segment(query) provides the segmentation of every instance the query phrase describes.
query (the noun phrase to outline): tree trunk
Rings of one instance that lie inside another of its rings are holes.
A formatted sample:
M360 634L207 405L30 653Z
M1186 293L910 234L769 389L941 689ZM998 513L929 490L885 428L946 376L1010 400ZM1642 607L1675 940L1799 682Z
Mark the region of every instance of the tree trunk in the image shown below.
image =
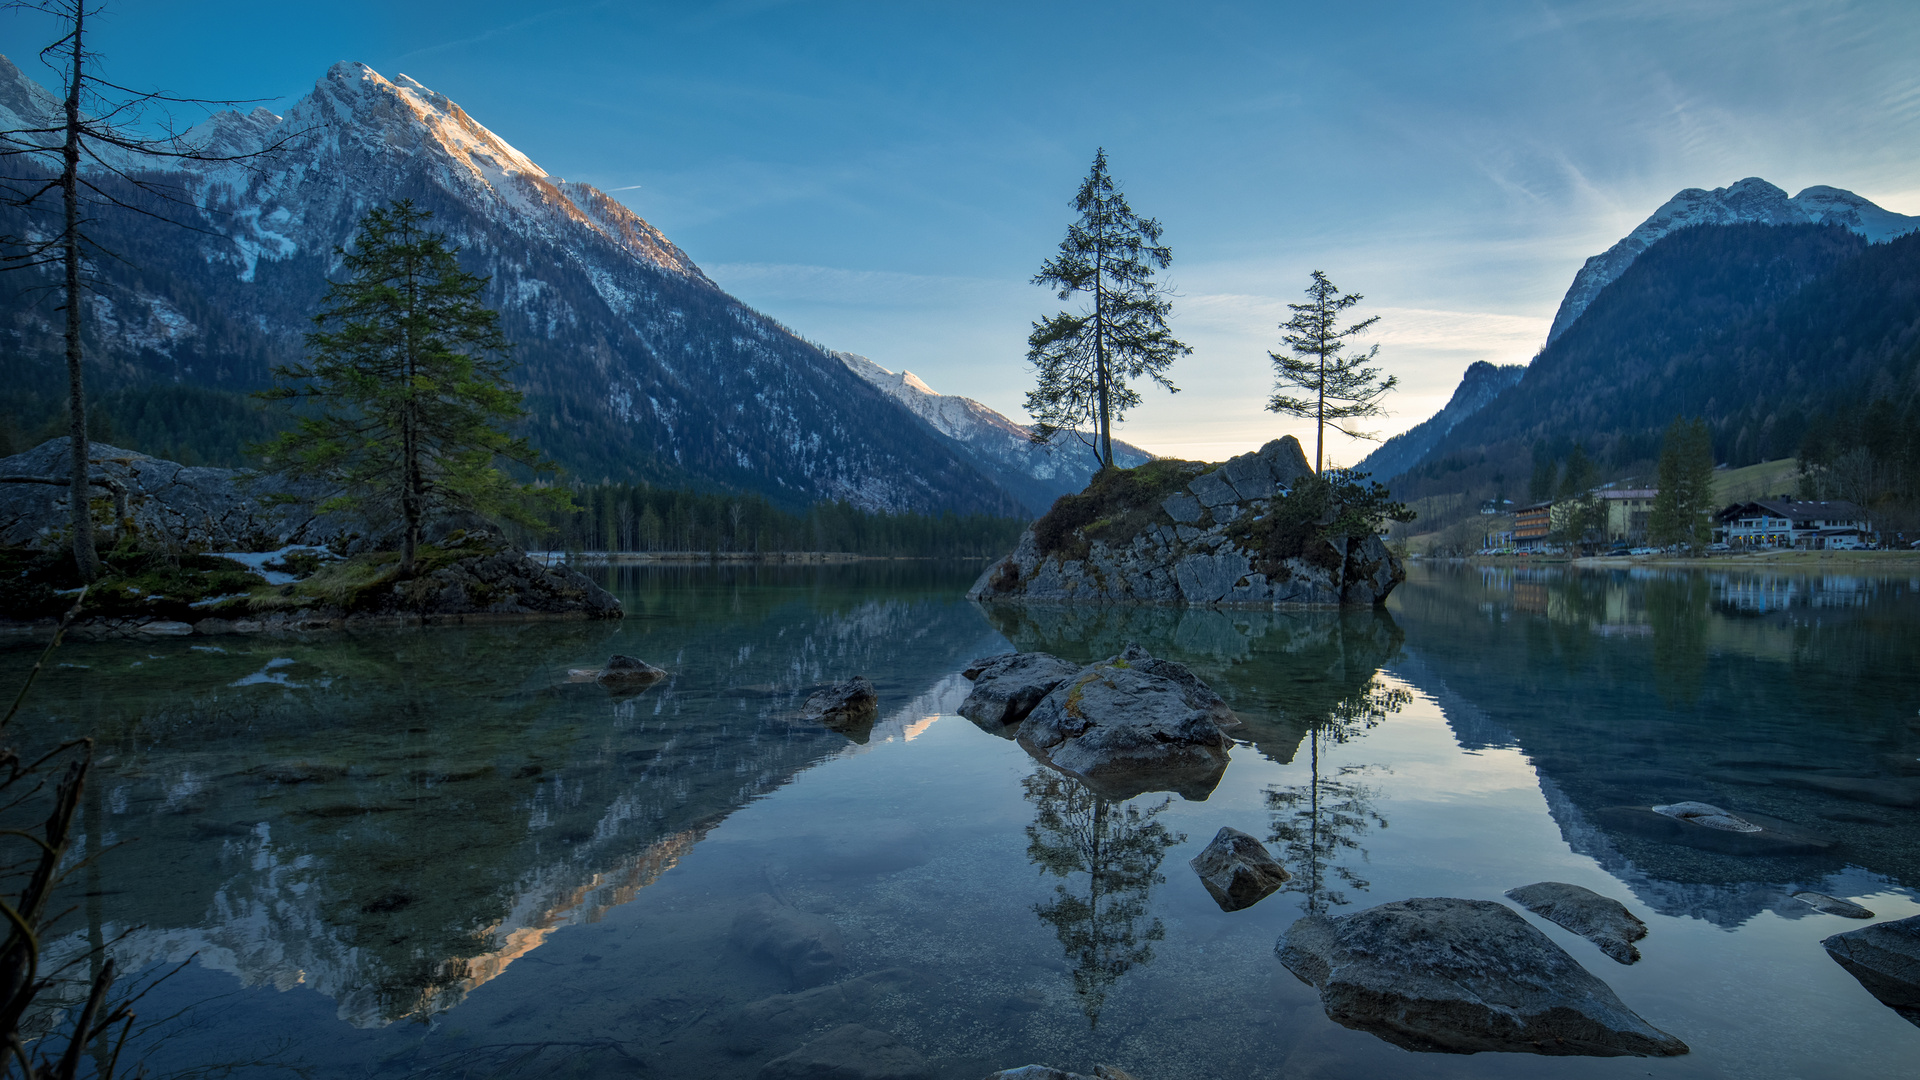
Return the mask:
M1104 333L1105 319L1103 282L1104 252L1103 248L1096 254L1095 301L1094 317L1096 373L1099 415L1098 420L1098 454L1101 470L1113 467L1114 462L1110 435L1109 374Z
M84 4L76 5L68 93L65 104L66 124L62 180L65 228L62 247L65 275L65 348L69 382L69 429L71 454L69 480L71 546L79 579L86 584L100 577L100 565L94 542L88 485L89 455L86 399L82 366L81 269L78 180L80 125L80 93L82 82Z

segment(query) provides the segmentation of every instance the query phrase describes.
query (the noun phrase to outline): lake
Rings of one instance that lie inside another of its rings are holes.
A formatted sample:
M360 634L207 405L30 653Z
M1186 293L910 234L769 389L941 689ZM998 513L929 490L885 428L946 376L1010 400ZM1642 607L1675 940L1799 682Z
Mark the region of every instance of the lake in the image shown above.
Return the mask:
M986 609L960 599L978 565L878 562L829 567L630 567L596 570L628 607L625 621L336 634L67 643L16 723L36 741L90 732L101 756L81 814L90 862L72 875L61 958L101 944L144 981L179 967L143 999L137 1048L157 1075L747 1077L831 1027L854 1021L899 1039L951 1080L1034 1062L1087 1073L1101 1061L1148 1080L1236 1077L1885 1077L1912 1073L1920 1030L1871 997L1818 943L1863 923L1817 912L1789 895L1807 889L1855 900L1885 921L1920 913L1920 580L1871 576L1417 566L1383 612L1265 612L1139 608ZM1307 910L1336 914L1419 895L1488 899L1538 880L1572 882L1621 900L1651 928L1631 967L1545 920L1528 919L1691 1053L1668 1059L1417 1054L1336 1024L1273 953L1276 937ZM967 660L1016 647L1090 661L1132 643L1192 666L1245 721L1223 780L1203 801L1156 793L1111 805L957 714ZM1692 799L1787 822L1818 839L1817 854L1736 855L1674 841L1634 816L1650 805ZM1187 864L1223 825L1260 836L1294 875L1284 890L1240 912L1222 913ZM839 936L817 979L742 946L735 921L760 910ZM882 717L870 731L835 732L797 717L809 688L861 673L878 687ZM567 676L617 651L664 666L672 677L642 692L617 695ZM0 646L0 685L16 686L38 649L22 640Z

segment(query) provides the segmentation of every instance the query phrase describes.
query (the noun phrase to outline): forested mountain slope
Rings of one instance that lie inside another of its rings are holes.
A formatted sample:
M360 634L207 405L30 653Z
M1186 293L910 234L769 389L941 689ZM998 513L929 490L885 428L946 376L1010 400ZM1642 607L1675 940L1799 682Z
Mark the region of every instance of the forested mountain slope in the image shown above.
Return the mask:
M1796 454L1815 420L1867 399L1912 399L1920 360L1920 233L1874 245L1840 225L1700 225L1676 231L1654 244L1594 299L1588 310L1534 360L1519 383L1453 429L1395 488L1400 497L1480 490L1527 475L1536 443L1555 453L1576 442L1618 470L1644 465L1658 454L1660 433L1675 416L1705 416L1720 460L1736 466Z
M288 139L288 149L245 163L193 164L159 175L178 201L139 200L189 229L128 212L97 209L93 232L117 257L96 258L97 291L88 306L90 377L108 403L170 388L187 430L171 433L190 448L198 431L221 432L221 447L237 446L253 417L242 394L267 384L269 365L297 358L341 246L370 205L413 198L462 249L466 268L491 277L486 301L500 310L531 413L526 434L576 478L758 492L789 508L842 499L865 509L1018 513L1021 507L936 431L825 352L721 291L673 243L621 204L592 187L551 176L446 98L402 75L390 82L362 64L335 65L286 115L221 113L196 130L197 141L240 153ZM4 348L5 409L25 417L57 408L64 388L55 295L45 274L20 271L0 276L0 348ZM45 125L59 103L0 57L0 130ZM38 213L0 210L0 235L44 235L56 219L58 199L42 199Z

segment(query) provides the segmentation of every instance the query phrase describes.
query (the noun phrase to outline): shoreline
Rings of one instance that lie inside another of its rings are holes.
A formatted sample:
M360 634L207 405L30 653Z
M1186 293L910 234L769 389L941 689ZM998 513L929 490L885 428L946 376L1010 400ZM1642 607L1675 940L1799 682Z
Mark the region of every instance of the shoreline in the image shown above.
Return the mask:
M1773 550L1753 553L1713 553L1699 557L1668 554L1645 556L1464 556L1447 559L1422 557L1411 562L1461 562L1482 566L1519 566L1570 565L1594 568L1633 566L1704 569L1734 569L1744 567L1811 570L1833 568L1920 567L1920 550L1867 551L1863 550Z
M870 555L847 552L712 552L690 551L636 552L589 552L529 551L527 557L542 565L601 566L660 564L695 565L722 563L777 565L834 565L873 561L990 561L994 556L918 556Z

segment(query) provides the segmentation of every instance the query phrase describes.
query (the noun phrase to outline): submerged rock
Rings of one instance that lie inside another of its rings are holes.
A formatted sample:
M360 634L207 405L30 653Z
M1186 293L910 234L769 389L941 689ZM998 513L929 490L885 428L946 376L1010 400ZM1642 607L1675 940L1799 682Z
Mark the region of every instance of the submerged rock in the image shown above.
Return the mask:
M600 685L615 688L639 687L649 685L666 677L666 671L639 659L615 653L597 675L596 680Z
M1791 894L1792 898L1809 906L1822 913L1857 919L1866 919L1874 917L1874 912L1852 901L1810 891L1801 891Z
M1828 953L1875 997L1911 1023L1920 1026L1920 915L1904 919L1886 922L1831 936L1821 943Z
M1222 730L1240 723L1222 699L1182 664L1154 658L1138 645L1130 645L1119 655L1086 667L1050 692L1022 723L1017 739L1029 752L1061 770L1081 779L1098 794L1118 801L1150 790L1169 790L1196 801L1204 799L1217 784L1227 764L1230 740Z
M1328 1018L1410 1050L1459 1053L1498 1051L1594 1056L1667 1056L1687 1053L1686 1044L1648 1024L1619 1000L1610 988L1511 909L1492 901L1417 897L1334 918L1316 914L1297 921L1281 937L1275 949L1284 965L1303 981L1318 988Z
M1096 477L1083 493L1066 497L1024 532L1013 554L986 569L967 595L972 600L1045 603L1103 601L1274 607L1299 605L1378 606L1406 575L1403 566L1376 535L1327 534L1324 527L1337 517L1304 520L1278 544L1259 522L1289 520L1272 518L1302 479L1314 475L1297 440L1289 436L1218 465L1164 460Z
M1004 1068L988 1076L986 1080L1133 1080L1133 1074L1115 1065L1094 1065L1091 1076L1048 1065L1021 1065L1021 1068Z
M1600 807L1590 814L1595 823L1611 830L1728 855L1781 857L1817 855L1831 851L1832 842L1795 824L1755 813L1736 815L1705 803L1678 803L1655 808L1643 806Z
M864 1012L876 998L912 980L912 974L905 969L895 968L801 991L775 995L747 1004L722 1020L720 1025L729 1050L740 1055L757 1053L833 1023L843 1023L846 1017Z
M780 903L770 895L761 894L754 897L734 920L731 934L733 942L749 954L772 963L788 975L795 989L811 988L831 981L845 969L846 947L842 934L830 921L821 916L800 911Z
M1556 882L1542 882L1510 890L1505 895L1529 910L1591 941L1605 954L1621 964L1631 964L1642 958L1633 943L1645 937L1648 931L1646 925L1619 902L1580 886Z
M856 1024L848 1024L831 1031L788 1054L768 1062L758 1073L759 1080L933 1080L934 1074L924 1057L892 1035Z
M1080 666L1045 653L1009 653L973 661L962 674L974 683L971 692L958 708L958 712L982 728L997 734L1009 726L1018 724L1055 688L1078 672Z
M1189 862L1205 887L1223 911L1236 911L1252 906L1279 888L1291 876L1254 836L1223 826L1203 851Z
M1654 813L1701 827L1729 832L1752 834L1762 832L1761 827L1716 806L1696 801L1684 801L1672 804L1658 805L1651 808Z

